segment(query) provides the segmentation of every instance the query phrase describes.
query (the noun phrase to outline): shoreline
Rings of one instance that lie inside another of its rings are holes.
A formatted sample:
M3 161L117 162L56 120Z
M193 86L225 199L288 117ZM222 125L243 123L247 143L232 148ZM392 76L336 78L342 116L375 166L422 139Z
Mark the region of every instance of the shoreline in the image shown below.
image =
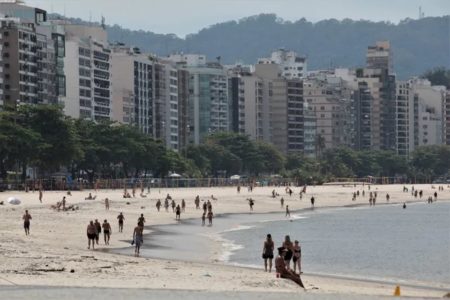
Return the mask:
M247 220L237 228L232 227L230 223L221 228L220 230L211 234L203 235L216 245L216 247L211 247L208 260L176 258L158 255L151 255L152 251L144 252L143 258L170 260L176 262L190 262L217 263L222 265L262 271L262 266L243 264L225 259L218 259L213 252L213 248L223 249L224 244L230 243L237 248L229 250L222 250L222 253L218 253L218 257L228 256L232 256L234 251L243 247L223 237L223 234L232 231L237 231L246 230L252 228L249 224L294 220L297 218L282 218L282 213L274 211L269 212L247 213L226 213L222 214L217 217L225 221L235 221L233 217L241 221L245 217L251 216L254 220ZM350 282L355 281L367 283L382 284L389 284L394 285L399 284L413 288L446 292L450 290L450 284L445 287L443 282L439 282L432 286L427 286L433 282L419 281L414 279L400 278L389 278L384 279L373 276L364 277L354 274L337 274L317 272L307 272L302 276L309 276L345 280ZM167 250L168 247L158 245L158 236L166 236L183 235L176 230L181 225L190 225L197 219L191 218L189 219L183 219L180 223L162 224L156 224L150 225L147 229L151 232L144 235L144 241L148 239L150 243L144 244L149 248L159 253L163 250ZM361 208L371 209L369 205L365 204L351 204L342 206L324 206L316 208L305 208L290 212L294 215L308 212L337 210ZM133 246L117 249L111 249L107 252L128 256L131 256ZM405 203L415 205L419 204L426 205L425 201L415 200L410 200ZM400 206L402 203L380 203L375 206ZM174 248L173 250L182 256L183 250ZM175 232L167 230L167 228L173 228ZM449 200L439 200L442 202L449 202ZM198 235L198 232L194 232L193 235ZM201 229L202 225L196 225ZM147 249L141 247L141 251Z
M240 215L248 218L248 205L244 198L251 197L256 199L255 211L251 215L284 214L279 204L279 197L273 200L269 195L273 187L257 187L253 193L243 192L236 194L235 187L221 188L162 189L153 192L146 198L120 199L121 190L73 192L73 196L69 198L69 203L79 205L80 209L74 212L55 212L46 208L66 194L62 192L44 192L44 206L36 201L37 193L0 193L1 198L14 194L25 201L19 206L0 206L0 217L6 221L0 225L0 239L7 242L0 244L0 253L6 257L0 264L0 277L22 286L32 282L40 286L73 286L88 287L93 286L123 288L131 287L140 289L145 287L153 289L163 288L179 290L186 289L193 291L265 291L299 293L298 287L285 280L276 280L274 274L260 273L250 268L233 266L213 261L198 262L148 258L136 258L132 256L133 252L127 241L131 240L130 224L142 211L147 218L146 233L151 230L150 236L155 234L155 227L176 224L173 213L157 212L153 202L169 193L178 201L184 197L188 203L186 213L182 214L182 222L200 220L201 211L192 207L192 200L196 194L200 194L203 200L213 194L221 200L213 203L213 211L221 217ZM309 292L318 296L333 293L343 295L392 295L393 288L391 283L381 282L358 282L358 280L327 277L322 274L304 274L303 277ZM350 193L359 187L317 187L310 187L303 200L280 193L291 208L291 215L310 211L308 198L313 194L316 198L316 209L343 209L369 206L366 198L359 198L356 204L350 201ZM89 219L102 215L99 219L107 218L113 220L120 210L126 215L126 225L123 234L116 232L116 223L112 220L113 232L111 246L100 245L97 251L86 250L83 230ZM381 190L386 190L399 197L391 197L390 205L399 205L405 202L425 202L427 198L416 200L407 193L401 193L401 185L381 185L371 187L373 191L379 188L380 197L385 195ZM421 297L441 297L445 294L440 290L428 290L406 286L402 294ZM33 217L30 237L25 238L18 219L25 208L30 209ZM111 211L105 211L101 201L83 201L85 194L90 192L97 195L97 200L108 196L112 200ZM59 272L35 271L44 268L50 268L65 267L64 276L59 276ZM118 249L131 252L124 255L114 253ZM54 240L55 235L67 238L63 240ZM417 187L430 190L430 184ZM386 205L382 199L376 205ZM74 269L75 273L70 276L69 269ZM448 198L448 190L443 195ZM319 290L312 289L318 285ZM281 191L283 187L274 189Z

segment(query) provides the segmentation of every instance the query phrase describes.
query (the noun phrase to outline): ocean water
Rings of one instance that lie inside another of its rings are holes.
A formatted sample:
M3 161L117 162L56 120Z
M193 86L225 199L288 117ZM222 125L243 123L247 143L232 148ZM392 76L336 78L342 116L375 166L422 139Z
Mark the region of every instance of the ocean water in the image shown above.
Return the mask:
M450 203L438 202L431 204L418 203L410 204L405 210L399 205L382 205L374 207L343 208L335 209L318 209L297 214L289 220L246 223L242 230L228 230L221 234L224 241L234 246L232 253L227 257L231 263L262 267L261 251L266 234L271 233L277 247L281 246L284 236L289 233L292 240L299 239L302 249L302 269L305 273L326 274L368 279L414 282L428 282L446 287L450 287Z

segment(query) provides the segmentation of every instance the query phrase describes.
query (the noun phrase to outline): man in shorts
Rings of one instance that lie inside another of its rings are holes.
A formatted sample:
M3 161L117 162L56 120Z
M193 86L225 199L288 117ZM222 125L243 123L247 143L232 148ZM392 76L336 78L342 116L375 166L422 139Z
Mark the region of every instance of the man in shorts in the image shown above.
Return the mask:
M119 228L119 232L122 232L123 230L123 226L125 217L124 217L122 212L119 212L121 213L117 216Z
M88 249L90 249L91 241L92 243L92 249L95 249L94 244L95 246L95 241L98 234L96 227L93 221L91 220L87 227L88 246Z
M28 211L29 210L26 210L24 215L23 216L24 224L24 228L26 235L29 235L30 233L30 221L32 218Z
M106 219L105 219L102 225L104 236L105 245L109 245L110 236L111 232L111 227L109 223L108 223Z

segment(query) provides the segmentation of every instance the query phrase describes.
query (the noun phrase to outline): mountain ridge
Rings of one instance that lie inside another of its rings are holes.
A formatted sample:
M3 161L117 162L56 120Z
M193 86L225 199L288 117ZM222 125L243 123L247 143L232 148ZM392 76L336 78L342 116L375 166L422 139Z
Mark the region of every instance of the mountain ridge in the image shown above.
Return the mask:
M285 21L274 14L261 14L232 21L218 23L204 28L183 38L178 37L174 34L158 34L150 31L125 29L118 25L107 25L106 28L110 42L120 42L141 48L141 50L163 56L176 52L205 54L211 59L220 55L224 64L231 64L238 61L248 64L253 64L261 57L267 57L275 49L283 48L295 51L308 58L308 69L324 69L332 67L353 67L364 66L367 46L372 45L378 40L390 40L394 55L394 69L400 79L421 75L427 70L437 67L450 67L450 16L428 17L417 20L413 19L406 19L397 23L346 19L339 21L334 18L311 23L304 18L294 21ZM63 18L75 24L92 24L81 19ZM59 15L51 14L49 19L62 19Z

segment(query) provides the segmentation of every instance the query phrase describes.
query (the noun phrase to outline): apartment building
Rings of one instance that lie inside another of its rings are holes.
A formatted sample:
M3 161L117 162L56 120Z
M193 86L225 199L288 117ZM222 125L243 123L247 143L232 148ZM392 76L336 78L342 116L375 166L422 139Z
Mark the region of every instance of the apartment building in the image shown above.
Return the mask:
M288 79L299 79L304 77L307 73L307 65L306 58L299 56L296 52L283 49L280 49L273 52L272 53L270 58L262 58L258 60L258 64L274 64L278 65L282 76Z
M66 114L75 118L82 118L97 121L108 120L112 120L111 85L111 78L110 74L111 62L111 51L108 44L106 32L102 27L92 26L64 24L66 55L64 59L64 72L67 82L71 83L67 85L66 94L62 99Z
M190 75L189 82L189 90L190 90L188 114L189 118L187 126L189 127L189 141L195 144L199 144L207 135L217 132L226 131L230 131L230 108L228 94L228 81L227 72L225 68L217 62L206 62L206 58L204 55L184 54L176 54L168 56L167 60L175 63L178 69L188 71Z

